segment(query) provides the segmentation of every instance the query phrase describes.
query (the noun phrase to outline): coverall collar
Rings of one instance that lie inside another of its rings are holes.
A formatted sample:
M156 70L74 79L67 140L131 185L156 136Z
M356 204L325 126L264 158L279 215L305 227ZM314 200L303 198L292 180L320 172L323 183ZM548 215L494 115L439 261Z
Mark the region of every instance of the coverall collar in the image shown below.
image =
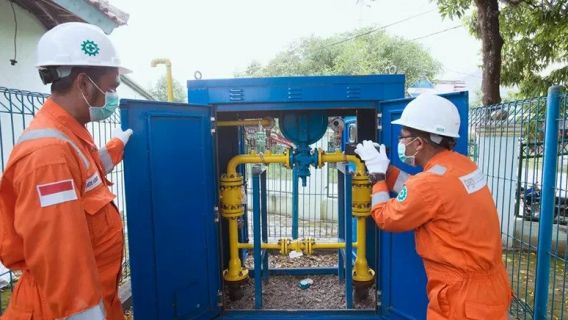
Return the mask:
M423 169L426 171L432 168L434 165L439 164L440 160L446 157L454 151L448 150L444 150L434 155L426 164Z
M70 131L76 136L86 143L90 148L96 147L94 143L93 138L90 133L85 126L82 125L64 109L60 105L56 103L49 97L45 102L42 110L48 114L52 118L59 123L65 128Z

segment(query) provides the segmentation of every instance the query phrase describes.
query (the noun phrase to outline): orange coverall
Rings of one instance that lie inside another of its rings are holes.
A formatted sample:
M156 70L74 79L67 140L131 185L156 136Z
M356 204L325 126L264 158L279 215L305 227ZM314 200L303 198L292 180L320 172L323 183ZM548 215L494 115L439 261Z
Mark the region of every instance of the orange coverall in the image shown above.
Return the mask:
M123 313L118 295L118 284L121 268L124 242L122 224L119 212L112 200L116 197L109 189L110 182L104 177L116 164L122 160L124 145L119 139L111 139L105 147L98 151L90 132L58 105L49 98L14 147L0 182L0 258L3 264L12 270L22 270L22 275L17 284L2 320L47 320L64 318L97 307L106 314L106 319L124 320Z
M464 156L452 151L444 151L435 155L424 167L424 172L411 176L391 166L387 174L387 181L380 181L373 186L373 201L372 216L378 226L383 230L395 232L415 230L416 250L423 260L428 279L427 290L429 301L427 315L428 320L452 319L506 320L512 293L506 270L502 261L501 237L497 210L483 174L474 163ZM389 190L398 192L397 199L389 199Z

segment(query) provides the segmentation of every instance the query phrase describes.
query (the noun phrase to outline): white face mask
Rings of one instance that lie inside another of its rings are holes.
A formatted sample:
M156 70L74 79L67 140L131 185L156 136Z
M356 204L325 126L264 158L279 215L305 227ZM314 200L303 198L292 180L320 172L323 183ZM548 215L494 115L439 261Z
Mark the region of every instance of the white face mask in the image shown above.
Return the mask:
M120 99L117 93L112 91L108 91L106 92L102 91L90 77L88 77L91 82L99 91L105 95L105 102L103 106L92 106L88 101L85 96L81 90L82 97L89 107L90 121L101 121L106 119L110 117L115 111L119 105Z
M398 154L399 158L402 162L411 166L415 166L415 158L418 151L416 151L414 155L410 156L406 156L406 146L411 143L415 141L417 138L412 139L408 144L404 144L403 142L399 142L398 145Z

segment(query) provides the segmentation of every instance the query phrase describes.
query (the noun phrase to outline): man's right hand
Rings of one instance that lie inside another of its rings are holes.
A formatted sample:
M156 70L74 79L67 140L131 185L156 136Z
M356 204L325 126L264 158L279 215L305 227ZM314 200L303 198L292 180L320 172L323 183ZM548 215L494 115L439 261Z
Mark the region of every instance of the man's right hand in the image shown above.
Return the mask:
M370 174L377 173L386 174L390 161L387 156L386 152L386 148L384 144L380 144L379 150L376 149L374 143L369 140L364 140L363 142L358 144L355 151L363 161L364 161L368 171Z

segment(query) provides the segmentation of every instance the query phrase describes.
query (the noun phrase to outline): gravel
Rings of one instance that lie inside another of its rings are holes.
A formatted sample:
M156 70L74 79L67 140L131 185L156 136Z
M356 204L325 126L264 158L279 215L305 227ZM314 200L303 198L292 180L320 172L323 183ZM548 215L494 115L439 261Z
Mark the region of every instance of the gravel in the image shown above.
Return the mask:
M344 281L340 281L336 275L309 275L301 276L279 275L269 277L268 281L263 281L263 309L294 310L329 310L346 309ZM269 268L296 268L319 267L337 267L337 254L317 254L310 256L303 256L291 259L287 256L274 255L269 257ZM243 297L235 301L231 301L228 296L228 289L225 287L224 298L224 309L231 310L254 309L254 298L255 294L254 279L252 278L242 285ZM369 291L369 296L363 301L353 303L356 309L369 309L374 310L376 306L376 289L374 285ZM313 279L313 283L308 289L301 289L298 285L300 281L307 278ZM245 262L245 266L251 270L254 260L250 255Z

